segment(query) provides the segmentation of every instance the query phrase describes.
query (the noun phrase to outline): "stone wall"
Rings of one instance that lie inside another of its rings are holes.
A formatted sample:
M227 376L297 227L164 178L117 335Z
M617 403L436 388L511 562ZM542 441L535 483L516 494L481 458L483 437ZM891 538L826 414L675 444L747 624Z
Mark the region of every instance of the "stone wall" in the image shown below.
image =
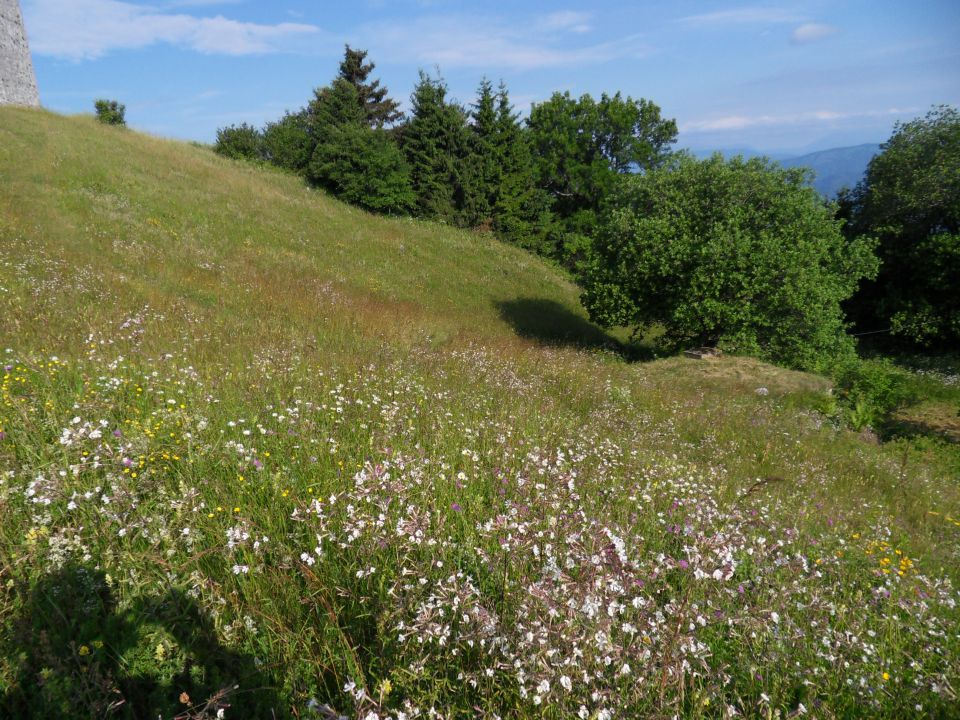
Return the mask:
M35 75L18 0L0 0L0 105L9 104L31 106L40 106L39 96Z

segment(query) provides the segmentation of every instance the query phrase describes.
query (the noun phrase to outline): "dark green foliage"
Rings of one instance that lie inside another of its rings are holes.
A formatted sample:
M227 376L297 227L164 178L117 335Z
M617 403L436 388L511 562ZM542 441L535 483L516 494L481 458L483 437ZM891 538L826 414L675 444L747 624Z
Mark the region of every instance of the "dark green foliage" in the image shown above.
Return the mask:
M468 137L468 159L465 171L468 179L465 183L468 189L464 199L463 214L465 225L478 226L491 221L493 210L499 200L503 172L502 161L503 153L499 141L496 106L497 99L490 81L483 78L477 92L477 99L470 114L470 123Z
M313 182L326 188L345 201L376 212L395 214L407 214L413 207L416 199L411 186L409 168L401 152L383 130L352 124L329 128L324 141L318 145L308 168L308 176Z
M286 113L282 119L266 124L262 134L262 148L265 159L273 164L283 168L300 172L305 170L309 162L316 144L310 133L307 116L304 110L296 113Z
M21 610L16 617L3 617L0 650L5 658L15 658L14 682L0 688L0 718L75 718L214 717L219 709L234 706L237 693L248 717L285 717L289 715L250 655L223 646L212 623L192 599L173 589L161 597L135 598L120 608L104 571L90 567L69 565L40 576L30 588L10 585L8 591L17 597Z
M370 126L379 128L393 123L402 118L398 103L387 96L388 89L380 86L380 80L367 81L375 66L374 62L364 63L369 52L362 50L355 50L346 45L344 58L340 63L338 78L348 81L357 90L357 102L362 109L365 122Z
M126 126L125 115L125 105L122 104L115 100L98 99L94 102L97 119L101 122L109 125Z
M218 130L214 149L218 154L234 159L260 160L263 156L263 148L262 137L257 128L245 123L235 126L229 126Z
M508 91L502 81L496 92L490 82L484 78L478 89L477 99L470 114L468 154L464 176L464 202L461 212L464 225L492 228L503 238L533 250L541 250L552 216L549 210L550 198L537 185L528 138L510 103Z
M337 78L330 86L319 88L314 91L314 97L308 105L306 111L306 121L310 132L317 142L322 142L324 133L328 127L349 124L364 124L365 118L363 108L359 105L357 91L351 83L341 78Z
M498 152L499 186L493 207L493 228L503 238L541 254L549 256L551 247L550 239L555 230L554 216L551 210L551 197L537 183L535 160L531 150L530 137L521 124L510 103L506 86L502 82L497 92L496 123L496 145Z
M468 134L465 112L461 107L447 100L447 87L443 79L431 77L422 71L411 98L412 110L411 117L401 132L401 147L410 166L412 183L416 198L417 214L424 217L460 223L466 194L464 184L469 175L464 163L468 155Z
M878 254L882 263L876 282L866 285L852 303L852 312L865 332L890 328L895 336L923 347L945 349L960 347L960 163L960 111L944 106L931 110L925 117L895 127L894 133L869 166L864 182L841 199L842 211L849 219L848 235L873 235L879 239Z
M553 208L563 225L569 249L557 248L559 253L575 262L585 245L579 238L592 236L602 203L615 186L617 175L654 169L664 162L677 135L676 122L661 118L659 107L644 99L623 98L619 93L612 96L604 94L598 102L587 94L576 100L567 93L555 93L549 101L533 106L528 124L539 184L553 199Z
M821 368L853 354L853 341L845 334L840 302L851 296L860 279L875 272L876 264L868 240L845 241L831 209L806 182L803 170L785 170L762 159L725 161L718 155L702 162L682 154L667 166L621 179L595 241L586 272L584 302L592 318L606 326L664 327L663 343L674 349L708 344L801 368Z
M310 109L310 118L315 136L319 139L307 169L307 176L310 181L325 188L346 201L373 211L389 213L407 213L413 206L415 198L410 184L410 172L401 152L382 129L372 128L366 125L362 109L357 102L357 92L353 85L339 77L331 87L318 91Z

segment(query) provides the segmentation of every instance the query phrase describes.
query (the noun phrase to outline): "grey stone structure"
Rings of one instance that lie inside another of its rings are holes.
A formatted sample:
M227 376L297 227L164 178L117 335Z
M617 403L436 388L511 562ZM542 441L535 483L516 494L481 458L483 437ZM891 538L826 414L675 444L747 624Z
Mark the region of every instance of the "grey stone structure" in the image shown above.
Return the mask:
M37 84L18 0L0 0L0 105L8 104L39 107L40 103Z

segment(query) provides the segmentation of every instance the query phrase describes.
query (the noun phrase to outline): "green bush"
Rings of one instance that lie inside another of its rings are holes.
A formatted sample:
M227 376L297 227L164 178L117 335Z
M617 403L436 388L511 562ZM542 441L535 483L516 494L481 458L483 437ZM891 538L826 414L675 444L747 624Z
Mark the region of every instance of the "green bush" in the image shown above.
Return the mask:
M834 370L836 389L845 420L853 429L860 430L868 426L875 428L889 418L891 414L915 401L917 395L911 375L908 371L898 368L888 360L860 360L842 364Z
M115 100L97 99L95 103L96 116L99 121L105 124L119 126L126 126L124 105Z
M265 159L273 164L286 169L301 172L305 171L315 148L316 140L310 134L305 113L287 113L282 119L266 124L262 134L262 149Z
M263 140L260 131L245 122L237 126L229 126L218 130L214 150L219 154L234 159L240 159L259 160L263 158Z
M840 302L851 296L861 278L875 274L877 264L869 239L844 240L832 209L806 183L805 171L784 169L763 159L725 161L719 154L703 162L680 154L668 166L622 179L612 197L586 266L583 301L593 319L606 326L664 327L661 343L671 350L708 345L804 369L822 369L854 355L854 343L846 333Z

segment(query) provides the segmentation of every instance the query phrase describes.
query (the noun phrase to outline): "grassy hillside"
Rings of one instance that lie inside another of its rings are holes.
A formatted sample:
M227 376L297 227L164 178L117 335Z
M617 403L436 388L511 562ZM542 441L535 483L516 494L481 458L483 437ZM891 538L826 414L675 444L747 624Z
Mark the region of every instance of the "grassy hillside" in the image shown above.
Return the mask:
M878 444L835 426L826 380L746 360L626 362L602 348L611 340L585 319L572 283L543 262L487 237L419 222L372 217L304 188L298 179L225 161L207 150L37 111L0 108L0 582L0 716L21 717L483 717L767 717L956 716L960 653L960 488L951 470L917 444Z

